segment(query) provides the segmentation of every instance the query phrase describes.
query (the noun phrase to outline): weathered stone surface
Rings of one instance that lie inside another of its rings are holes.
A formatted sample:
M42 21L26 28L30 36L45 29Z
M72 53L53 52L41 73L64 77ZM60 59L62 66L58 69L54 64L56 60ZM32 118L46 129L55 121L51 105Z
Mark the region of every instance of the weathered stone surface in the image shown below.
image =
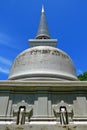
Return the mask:
M15 60L13 64L10 72L9 79L14 80L16 79L21 80L29 80L42 79L46 80L49 79L50 81L53 80L77 80L75 69L71 59L70 58L66 53L59 49L53 47L47 46L38 46L26 50L21 53Z
M35 101L34 104L33 116L47 117L52 116L52 106L51 101L49 101L47 97L38 97L38 100Z
M27 125L23 126L22 124L22 126L16 125L3 125L5 126L1 125L0 126L0 130L87 130L87 125L83 126L84 125L69 125L71 126L68 125L60 126L56 124L55 125L49 124L51 125L47 124L49 125Z
M3 96L5 97L0 97L0 116L6 116L8 107L9 100L9 96Z
M72 102L74 103L73 106L74 117L81 118L87 118L87 101L85 97L76 97L78 98L74 101Z

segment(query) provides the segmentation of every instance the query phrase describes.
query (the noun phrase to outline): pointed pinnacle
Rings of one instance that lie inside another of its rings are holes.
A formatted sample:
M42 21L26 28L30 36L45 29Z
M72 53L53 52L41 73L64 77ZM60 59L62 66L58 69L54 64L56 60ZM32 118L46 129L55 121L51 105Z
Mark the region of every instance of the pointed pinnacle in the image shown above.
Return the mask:
M44 10L44 6L42 4L42 9L40 21L38 31L36 37L36 39L50 39L50 37L47 24L45 15Z
M42 5L42 13L46 12L44 10L44 5Z

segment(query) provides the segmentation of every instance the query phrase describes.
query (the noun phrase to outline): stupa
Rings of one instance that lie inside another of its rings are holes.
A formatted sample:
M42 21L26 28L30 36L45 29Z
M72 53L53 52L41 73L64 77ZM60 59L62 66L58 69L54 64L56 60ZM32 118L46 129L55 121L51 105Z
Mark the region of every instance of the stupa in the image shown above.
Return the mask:
M30 46L31 48L28 49L23 51L22 53L18 55L13 64L11 70L9 77L9 79L14 80L50 80L73 80L77 80L75 68L70 57L65 52L61 50L56 48L57 40L55 39L51 39L49 33L47 24L44 9L44 7L42 7L42 9L40 21L38 32L35 39L33 39L29 40Z
M25 50L17 56L12 65L8 79L8 80L4 81L0 81L0 130L87 130L87 83L86 81L82 82L77 79L75 67L69 55L63 51L57 48L56 49L57 39L51 39L48 29L44 9L44 7L42 7L41 17L38 31L36 36L35 39L31 39L29 40L30 48Z

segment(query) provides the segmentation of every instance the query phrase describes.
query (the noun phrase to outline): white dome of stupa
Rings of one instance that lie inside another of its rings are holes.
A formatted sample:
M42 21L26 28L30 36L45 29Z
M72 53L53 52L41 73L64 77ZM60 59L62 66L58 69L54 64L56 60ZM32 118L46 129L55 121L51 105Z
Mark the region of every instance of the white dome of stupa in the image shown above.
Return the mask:
M10 72L9 79L19 79L23 80L36 79L34 80L38 79L57 80L74 80L78 79L76 77L75 68L72 62L72 61L68 55L64 52L59 49L53 47L47 46L38 46L26 50L22 52L22 53L18 55L13 64Z

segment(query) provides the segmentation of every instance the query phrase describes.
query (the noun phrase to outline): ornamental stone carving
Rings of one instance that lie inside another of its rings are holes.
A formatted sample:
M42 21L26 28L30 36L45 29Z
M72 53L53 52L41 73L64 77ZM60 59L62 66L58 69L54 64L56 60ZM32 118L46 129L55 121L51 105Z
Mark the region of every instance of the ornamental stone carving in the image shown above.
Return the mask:
M13 107L13 116L16 117L16 124L25 124L25 122L28 122L32 114L32 106L28 104L23 100L24 101L19 102L18 104L14 104Z

